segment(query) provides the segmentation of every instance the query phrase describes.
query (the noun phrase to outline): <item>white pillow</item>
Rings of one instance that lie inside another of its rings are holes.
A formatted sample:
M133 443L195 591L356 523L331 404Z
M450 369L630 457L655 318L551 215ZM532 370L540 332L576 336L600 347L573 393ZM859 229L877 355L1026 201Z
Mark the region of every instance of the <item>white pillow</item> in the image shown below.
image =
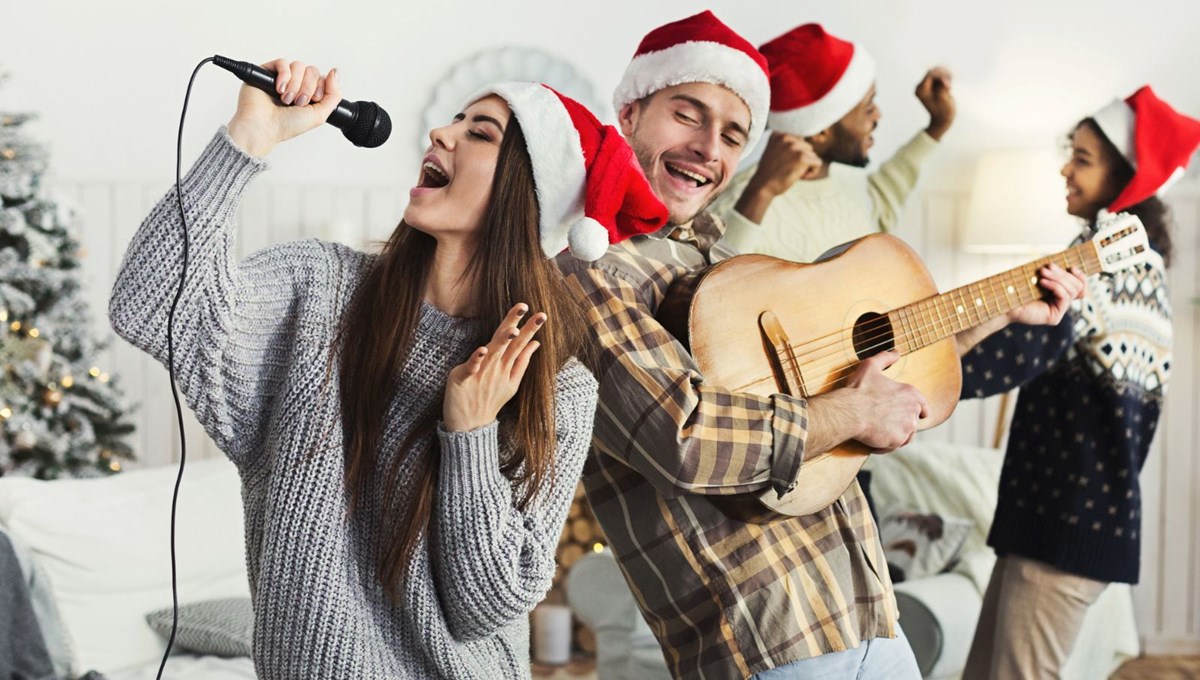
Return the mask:
M144 621L148 611L171 606L169 529L171 497L177 466L127 472L102 479L42 481L20 478L0 478L0 523L30 548L47 573L72 646L72 671L78 675L89 669L109 673L160 659L166 644ZM180 604L217 598L248 596L239 477L233 464L224 459L189 462L181 485L176 530Z

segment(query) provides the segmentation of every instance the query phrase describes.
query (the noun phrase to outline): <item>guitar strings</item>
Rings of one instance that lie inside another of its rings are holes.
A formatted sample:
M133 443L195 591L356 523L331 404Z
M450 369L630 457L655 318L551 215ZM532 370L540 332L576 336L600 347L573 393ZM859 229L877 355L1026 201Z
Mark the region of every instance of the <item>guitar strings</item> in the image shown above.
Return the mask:
M936 297L948 299L957 292L960 299L956 306L962 306L964 311L975 308L977 316L968 328L979 325L1003 313L992 314L987 304L982 302L987 318L978 318L978 300L973 308L962 295L972 286L987 286L989 293L1005 292L1009 295L1021 293L1024 289L1018 286L1012 293L1006 289L1016 283L1023 283L1044 266L1062 257L1068 269L1072 265L1070 256L1075 255L1079 261L1079 266L1083 267L1085 263L1080 247L1076 246L1056 255L1045 258L988 278L980 282L952 290ZM843 329L793 345L789 343L787 349L794 350L833 338L833 340L806 352L803 357L796 357L796 364L809 370L824 370L829 363L821 364L831 357L839 357L847 348L845 337L848 330L853 338L853 329ZM868 353L886 346L895 337L895 333L887 330L894 327L891 315L897 315L896 320L903 324L903 315L907 312L911 318L920 318L921 313L928 314L929 310L914 309L917 305L933 298L928 298L895 309L859 327L867 333L862 342L872 343L862 349L862 353ZM825 388L833 387L851 377L850 371L857 370L857 360L830 371L825 382ZM929 323L901 330L910 335L917 335L931 329L941 332L939 325L944 326L953 322L949 319L929 317ZM768 376L752 379L749 384L773 377ZM921 347L952 337L953 333ZM857 356L858 352L850 345L849 350ZM817 354L832 347L834 351ZM1008 277L1008 281L1002 281L1003 277ZM1013 278L1020 273L1020 279ZM780 357L781 364L786 362ZM968 322L971 315L967 314ZM1033 272L1027 272L1031 267ZM1038 299L1034 297L1027 301Z

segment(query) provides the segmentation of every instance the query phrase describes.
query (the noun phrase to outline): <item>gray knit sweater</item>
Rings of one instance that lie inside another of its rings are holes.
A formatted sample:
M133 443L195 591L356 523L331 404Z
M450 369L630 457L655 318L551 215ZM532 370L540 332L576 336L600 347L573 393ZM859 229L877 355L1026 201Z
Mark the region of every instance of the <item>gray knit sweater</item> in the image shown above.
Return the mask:
M368 495L364 511L349 519L344 477L337 361L331 361L333 337L349 300L373 258L339 245L312 240L270 247L237 264L232 261L235 213L242 191L266 164L240 151L222 129L183 181L192 244L186 282L175 320L175 365L181 390L207 432L239 468L243 487L248 570L255 613L254 660L259 678L529 678L528 613L548 590L555 570L555 548L589 444L598 384L574 359L559 373L556 395L557 448L553 480L523 513L514 508L516 491L500 471L497 423L466 433L437 432L441 455L440 480L428 543L422 544L395 606L385 594L375 572L381 549L380 516L381 483ZM173 189L152 211L131 242L110 300L110 318L117 333L164 363L167 355L166 320L182 262L182 233ZM387 410L384 451L394 450L441 391L450 369L468 356L488 330L423 304L414 345ZM400 469L399 489L412 489L413 469L407 464Z

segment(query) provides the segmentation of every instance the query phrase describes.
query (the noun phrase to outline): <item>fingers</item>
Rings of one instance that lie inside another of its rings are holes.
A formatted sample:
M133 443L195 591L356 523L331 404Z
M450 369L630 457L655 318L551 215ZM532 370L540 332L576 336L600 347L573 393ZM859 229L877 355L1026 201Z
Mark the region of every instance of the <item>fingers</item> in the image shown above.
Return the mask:
M523 347L513 363L509 376L511 380L519 382L522 378L534 354L540 346L540 342L536 341L532 341Z
M1056 264L1052 263L1043 267L1039 272L1040 277L1039 284L1067 302L1081 297L1086 287L1086 279L1082 271L1075 267L1071 267L1069 271L1063 269Z
M261 66L276 73L275 89L280 101L288 105L305 106L311 103L318 103L326 100L326 96L332 94L335 101L328 107L331 111L341 99L340 89L337 84L335 73L336 69L331 70L328 75L323 77L317 68L299 61L288 61L284 59L277 59L261 64Z
M502 351L507 344L518 335L519 331L518 325L521 318L528 312L528 306L523 303L520 303L512 307L493 335L489 347L494 351L498 350Z
M541 328L545 323L548 317L545 313L538 312L531 317L520 330L520 333L509 344L505 353L505 360L510 363L514 362L517 358L527 347L532 341L534 336Z
M291 72L289 63L287 60L280 58L261 64L263 68L276 73L275 86L276 93L281 96L286 91L286 87L291 78Z
M931 96L933 88L933 72L929 71L919 83L916 89L915 93L918 98L923 100L927 99Z
M303 81L305 66L302 62L296 61L292 61L284 66L283 70L280 71L280 78L285 71L287 74L286 81L280 94L280 99L284 104L289 105L295 100ZM277 76L277 85L279 79Z
M462 377L467 377L475 375L481 370L484 361L489 353L488 347L478 347L475 351L463 366L463 372Z
M900 354L894 350L888 350L879 353L868 358L862 363L873 369L881 371L885 370L899 360Z
M801 162L805 169L802 177L805 179L813 178L818 175L823 165L822 159L810 147L803 153Z
M313 97L312 103L316 108L322 120L327 120L342 99L336 78L337 78L336 69L332 69L326 76L318 81L317 90Z
M1039 285L1053 296L1045 302L1048 309L1048 317L1045 323L1054 324L1059 323L1068 310L1072 301L1081 297L1085 289L1086 281L1081 271L1074 266L1069 270L1064 270L1053 262L1039 269Z
M316 92L320 77L320 73L315 66L308 66L304 68L301 84L294 102L298 106L306 106L312 99Z
M914 389L919 406L918 421L927 417L930 415L930 408L927 400L920 391L913 388Z
M927 77L932 79L933 85L943 87L949 89L951 85L952 75L948 68L941 66L936 66L928 72Z
M545 323L548 317L545 313L539 312L531 316L523 326L519 326L521 319L528 313L528 305L520 303L511 308L493 336L489 346L492 355L505 367L511 369L533 341L533 337Z

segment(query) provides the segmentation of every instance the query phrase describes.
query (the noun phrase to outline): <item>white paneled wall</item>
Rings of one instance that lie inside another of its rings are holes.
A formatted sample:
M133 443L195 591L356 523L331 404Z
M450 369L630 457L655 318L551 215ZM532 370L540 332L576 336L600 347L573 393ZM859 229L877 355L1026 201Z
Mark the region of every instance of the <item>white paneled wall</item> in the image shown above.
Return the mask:
M1135 591L1136 606L1146 650L1151 653L1200 653L1200 464L1196 461L1195 446L1200 437L1200 419L1195 418L1200 397L1200 350L1200 308L1191 302L1200 295L1200 269L1197 265L1197 231L1200 227L1200 192L1191 186L1174 197L1176 256L1171 272L1176 333L1174 375L1166 412L1155 447L1142 478L1145 500L1144 519L1143 582ZM247 192L240 214L239 252L243 255L273 243L309 237L337 240L360 248L387 236L400 217L406 195L400 188L337 188L258 183ZM129 239L165 186L61 180L56 186L57 195L77 204L83 214L81 237L87 255L82 273L98 332L111 334L106 320L107 297ZM956 246L956 226L962 222L966 203L964 194L927 191L911 203L899 233L922 254L942 290L1019 265L1012 257L963 255ZM134 444L139 456L136 466L162 465L178 461L179 442L165 369L116 337L98 364L119 379L128 396L141 405L136 417L138 428ZM950 422L922 436L973 445L991 445L999 409L998 398L962 402ZM202 458L220 455L190 415L186 425L189 456Z
M83 267L84 291L98 332L111 337L112 343L95 363L118 379L128 398L139 405L135 418L138 428L132 443L139 458L131 467L150 467L179 461L180 443L167 372L162 366L112 333L107 321L107 300L129 240L153 205L167 190L163 185L77 181L59 181L55 186L55 197L81 210L80 237L85 258ZM369 247L371 240L385 239L402 213L408 192L395 188L331 188L259 183L248 189L239 213L238 252L241 257L271 244L312 237L340 241L356 247ZM188 458L203 458L221 455L185 408Z

